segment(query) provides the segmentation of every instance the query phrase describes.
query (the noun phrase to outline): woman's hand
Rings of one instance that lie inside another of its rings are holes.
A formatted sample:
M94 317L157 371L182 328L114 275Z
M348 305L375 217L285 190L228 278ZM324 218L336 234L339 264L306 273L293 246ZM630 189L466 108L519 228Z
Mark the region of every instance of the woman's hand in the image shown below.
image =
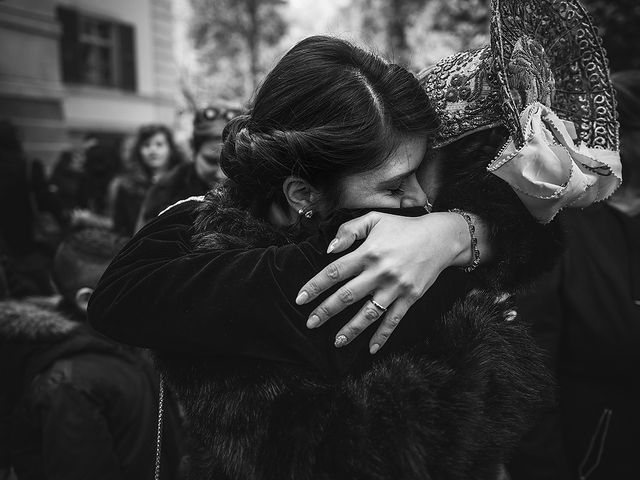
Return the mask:
M372 212L342 225L328 248L328 253L337 253L348 248L357 240L367 239L358 249L331 263L302 287L295 303L305 304L338 283L351 279L314 309L307 322L308 328L316 328L355 302L369 295L372 299L336 335L336 347L346 345L382 316L382 321L369 343L371 354L376 353L384 344L407 311L430 287L445 268L452 265L463 266L471 263L472 257L469 230L463 217L455 213L433 213L419 217L404 217L376 212ZM485 242L478 233L481 251Z

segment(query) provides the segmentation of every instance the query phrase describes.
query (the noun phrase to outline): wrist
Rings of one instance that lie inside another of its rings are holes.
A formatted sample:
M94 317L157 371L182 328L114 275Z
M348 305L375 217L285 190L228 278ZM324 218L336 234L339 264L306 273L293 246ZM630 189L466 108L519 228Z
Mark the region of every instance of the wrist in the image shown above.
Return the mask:
M462 242L462 252L454 261L454 265L463 268L467 273L471 272L477 268L480 262L480 252L478 248L478 240L476 234L476 229L474 221L471 214L462 210L455 208L449 210L449 212L459 217L465 224L466 235L458 230L458 238L464 239L466 236L466 246L463 239ZM457 221L458 226L461 225L460 221ZM462 262L461 266L458 262Z
M464 267L472 262L472 254L470 246L468 226L464 219L458 214L451 212L434 212L419 218L424 219L426 243L433 244L429 241L432 240L434 231L433 222L437 220L437 228L439 233L437 243L439 258L443 269L452 266Z

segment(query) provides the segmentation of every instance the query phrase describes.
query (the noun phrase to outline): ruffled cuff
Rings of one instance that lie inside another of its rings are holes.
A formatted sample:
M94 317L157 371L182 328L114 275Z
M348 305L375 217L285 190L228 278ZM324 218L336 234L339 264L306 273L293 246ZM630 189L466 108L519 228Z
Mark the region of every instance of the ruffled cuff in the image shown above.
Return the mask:
M567 206L584 207L606 198L612 194L622 182L620 155L617 151L587 147L584 143L577 144L573 141L576 136L573 123L561 120L552 110L538 102L533 102L520 114L520 121L525 140L519 148L511 138L500 153L489 165L487 169L510 185L530 213L542 223L549 223L561 209Z

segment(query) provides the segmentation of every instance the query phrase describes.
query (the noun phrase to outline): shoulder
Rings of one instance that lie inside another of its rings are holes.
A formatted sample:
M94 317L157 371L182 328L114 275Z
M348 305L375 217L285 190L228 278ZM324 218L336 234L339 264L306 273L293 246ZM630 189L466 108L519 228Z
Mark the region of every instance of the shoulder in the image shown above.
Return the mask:
M188 198L180 200L173 204L169 206L165 209L159 213L159 216L166 214L177 215L182 215L186 213L192 213L199 207L203 204L204 200L204 196L193 196Z

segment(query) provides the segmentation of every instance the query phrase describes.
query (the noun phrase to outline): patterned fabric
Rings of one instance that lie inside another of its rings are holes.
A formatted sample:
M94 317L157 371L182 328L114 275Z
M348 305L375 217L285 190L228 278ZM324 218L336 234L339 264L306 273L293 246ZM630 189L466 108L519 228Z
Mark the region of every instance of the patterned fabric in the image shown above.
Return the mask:
M418 76L428 96L434 103L442 123L441 129L436 136L434 146L441 147L469 134L504 124L501 107L501 90L497 74L494 70L490 47L483 48L461 52L445 58L432 67L421 72Z
M619 147L615 96L609 76L608 62L599 36L587 13L577 0L533 0L529 1L513 0L492 0L491 41L498 77L502 86L507 125L519 146L524 142L519 120L521 111L533 101L538 101L553 109L558 116L574 123L578 139L589 147L600 148L617 151Z
M617 152L587 147L585 142L577 144L572 140L576 137L574 123L562 121L551 109L539 102L532 102L521 114L520 121L525 141L519 148L512 137L486 169L509 184L532 215L542 223L548 223L564 207L586 207L609 196L619 186L621 175L621 165Z
M563 206L580 206L607 198L621 183L618 128L614 91L609 77L608 62L595 28L586 12L577 0L492 0L491 45L479 49L458 53L442 60L432 67L421 72L419 78L441 117L443 125L434 142L436 147L444 146L472 133L500 125L507 126L511 138L492 166L491 171L509 183L533 215L542 222L549 222ZM531 143L530 109L534 105L533 109L546 114L536 116L540 133L537 139L546 141L547 145ZM538 155L542 149L547 153L558 151L557 147L586 155ZM584 172L586 177L579 181L572 172ZM535 193L546 182L542 196ZM554 124L567 129L560 134ZM529 165L537 161L536 172ZM515 157L519 161L504 165Z

